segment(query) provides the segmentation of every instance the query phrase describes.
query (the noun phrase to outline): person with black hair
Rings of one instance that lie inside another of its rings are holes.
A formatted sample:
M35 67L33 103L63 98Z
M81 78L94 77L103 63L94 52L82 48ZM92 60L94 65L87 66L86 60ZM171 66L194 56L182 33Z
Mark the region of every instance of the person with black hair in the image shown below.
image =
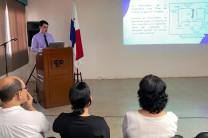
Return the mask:
M71 88L69 92L69 99L72 106L71 109L72 107L73 112L71 113L61 113L55 120L53 124L53 131L58 133L60 134L62 138L110 138L110 130L106 122L103 117L96 116L92 115L90 115L88 111L88 107L90 106L92 101L92 97L90 95L90 90L88 86L85 82L81 82L79 83L75 83Z
M48 29L48 25L49 25L47 21L43 20L42 19L39 23L40 32L34 35L32 39L31 51L36 54L38 53L40 48L43 49L43 48L47 48L50 42L54 42L54 39L52 35L48 33L47 34Z
M122 125L122 129L124 138L165 138L178 137L182 137L180 136L175 136L177 131L177 127L178 117L172 112L168 112L164 111L165 106L166 107L168 100L168 96L165 91L166 91L166 86L165 82L160 79L159 77L152 75L146 75L141 81L139 85L140 87L137 94L138 94L139 103L141 108L140 110L132 112L127 112L125 116L124 115L124 120Z
M198 134L195 138L208 138L208 132L202 132Z

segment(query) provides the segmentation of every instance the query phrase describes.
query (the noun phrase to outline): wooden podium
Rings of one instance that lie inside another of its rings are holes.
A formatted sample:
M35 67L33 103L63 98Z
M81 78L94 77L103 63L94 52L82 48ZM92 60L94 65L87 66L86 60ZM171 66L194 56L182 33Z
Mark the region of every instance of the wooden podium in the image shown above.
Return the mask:
M71 47L67 47L65 48L49 48L43 49L43 51L38 53L36 57L37 82L38 100L41 106L42 105L45 109L69 104L69 90L73 84L73 52Z

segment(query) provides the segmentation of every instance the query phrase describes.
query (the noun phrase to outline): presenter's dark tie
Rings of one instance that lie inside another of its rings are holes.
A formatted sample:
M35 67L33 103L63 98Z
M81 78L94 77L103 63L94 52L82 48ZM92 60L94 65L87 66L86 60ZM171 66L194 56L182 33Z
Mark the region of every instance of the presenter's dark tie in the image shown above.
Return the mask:
M46 38L46 35L44 35L45 42L47 47L48 47L48 42Z

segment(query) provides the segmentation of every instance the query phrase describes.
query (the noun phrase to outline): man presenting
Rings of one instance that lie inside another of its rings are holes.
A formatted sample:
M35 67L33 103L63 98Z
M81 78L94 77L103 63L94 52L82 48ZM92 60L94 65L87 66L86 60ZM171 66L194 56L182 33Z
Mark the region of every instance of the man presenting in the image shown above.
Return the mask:
M33 53L37 54L39 52L39 48L44 49L42 48L47 48L50 42L54 42L54 39L52 35L48 33L47 34L48 28L48 22L44 21L46 20L41 20L39 24L40 32L34 35L32 39L32 44L31 49Z
M36 111L32 104L33 99L31 95L28 93L27 88L24 83L20 78L13 76L9 76L11 77L6 77L0 80L0 99L2 102L2 107L0 107L0 138L24 138L28 137L35 138L42 138L48 132L50 128L50 124L49 123L41 112ZM23 105L21 104L25 104L25 106L28 110L23 109L20 105Z

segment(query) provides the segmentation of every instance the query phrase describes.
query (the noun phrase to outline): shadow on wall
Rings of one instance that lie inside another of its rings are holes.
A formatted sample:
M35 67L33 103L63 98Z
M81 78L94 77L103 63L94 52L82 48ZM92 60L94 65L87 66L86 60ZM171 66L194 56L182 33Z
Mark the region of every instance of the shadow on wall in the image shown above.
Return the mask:
M29 61L28 52L27 50L25 50L15 53L13 53L11 57L9 56L7 56L7 61L8 73L14 71L23 66L27 64L28 64ZM6 75L6 60L4 55L2 56L1 54L0 59L1 66L0 71L0 76L4 75L5 73Z

